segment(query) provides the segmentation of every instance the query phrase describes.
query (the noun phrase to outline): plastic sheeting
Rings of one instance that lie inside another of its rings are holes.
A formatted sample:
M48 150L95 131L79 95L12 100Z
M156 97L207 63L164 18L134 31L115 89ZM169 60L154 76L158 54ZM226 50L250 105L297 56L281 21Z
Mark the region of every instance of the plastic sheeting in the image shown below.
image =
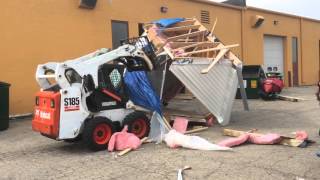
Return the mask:
M165 134L169 133L168 132L168 130L166 130L165 126L163 121L164 121L162 117L156 112L154 112L151 118L150 125L150 132L148 138L157 143L160 143L164 138Z
M160 98L159 97L154 90L149 80L145 71L135 71L129 72L128 70L125 74L124 79L126 86L126 90L128 94L131 101L135 104L143 107L152 111L156 111L160 115L162 115Z

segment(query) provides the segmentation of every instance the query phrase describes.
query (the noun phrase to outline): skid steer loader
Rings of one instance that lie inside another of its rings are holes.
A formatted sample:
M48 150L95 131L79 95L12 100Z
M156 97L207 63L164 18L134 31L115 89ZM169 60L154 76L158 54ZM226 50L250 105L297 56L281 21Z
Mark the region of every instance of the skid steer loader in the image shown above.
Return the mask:
M102 49L79 58L59 63L49 63L38 65L36 73L36 79L41 89L36 95L34 117L32 121L32 126L33 130L39 132L43 135L56 140L75 141L81 138L89 148L93 150L100 150L105 149L110 138L113 133L120 130L124 125L128 125L128 130L136 135L140 138L147 136L150 130L150 121L146 114L147 109L134 105L129 99L125 89L125 84L123 79L125 71L148 70L153 70L153 63L151 59L152 50L147 51L132 44L125 44L114 50ZM141 43L147 43L143 46L151 45L146 38L140 37Z

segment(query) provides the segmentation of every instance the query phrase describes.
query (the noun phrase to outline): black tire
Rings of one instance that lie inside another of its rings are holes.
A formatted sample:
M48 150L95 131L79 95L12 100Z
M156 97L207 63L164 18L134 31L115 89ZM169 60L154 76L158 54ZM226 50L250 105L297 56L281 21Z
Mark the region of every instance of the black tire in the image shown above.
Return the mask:
M96 117L92 119L88 119L86 123L83 132L83 136L82 134L83 141L88 148L94 151L104 150L107 149L107 145L113 133L117 131L114 125L111 120L108 119L103 117Z
M145 114L146 113L140 112L133 112L126 116L123 122L123 126L128 125L128 132L133 133L138 137L141 138L146 137L149 135L150 129L150 121Z

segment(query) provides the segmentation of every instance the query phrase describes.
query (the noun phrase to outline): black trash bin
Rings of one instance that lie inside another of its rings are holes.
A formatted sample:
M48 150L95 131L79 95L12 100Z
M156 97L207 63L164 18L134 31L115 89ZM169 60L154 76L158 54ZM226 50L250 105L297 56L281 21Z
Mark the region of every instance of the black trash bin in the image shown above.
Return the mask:
M4 82L0 82L0 131L5 130L9 128L9 90L10 84Z
M245 65L247 66L243 66L242 72L243 76L244 84L248 100L249 99L256 99L260 98L260 96L259 92L261 89L261 85L262 81L266 78L265 74L261 66L259 65ZM239 99L241 98L240 90L239 87L236 96L236 98Z

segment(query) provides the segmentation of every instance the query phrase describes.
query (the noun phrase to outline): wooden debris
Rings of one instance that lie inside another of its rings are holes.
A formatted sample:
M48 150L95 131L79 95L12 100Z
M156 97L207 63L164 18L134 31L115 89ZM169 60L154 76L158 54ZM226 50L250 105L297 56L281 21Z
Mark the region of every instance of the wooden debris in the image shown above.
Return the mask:
M195 98L192 94L181 94L181 93L177 95L173 98L175 99L184 100L191 100Z
M187 59L194 59L192 60L201 59L205 59L209 62L211 62L207 68L202 71L202 73L207 73L218 61L224 57L229 60L235 65L241 65L242 63L238 57L228 49L233 48L239 46L238 44L226 45L219 41L218 42L214 34L218 19L216 19L210 31L195 18L190 18L183 21L175 24L167 28L163 28L159 27L155 24L152 25L148 24L145 28L148 37L150 42L152 42L157 49L157 55L164 51L169 55L172 60Z
M200 120L205 119L209 116L213 114L210 113L204 114L205 115L201 114L196 114L198 113L183 110L173 109L168 108L164 108L164 115L165 113L166 117L175 116L187 117L189 118L196 119Z
M234 45L221 46L219 47L206 49L195 51L190 52L179 55L180 56L185 56L195 54L206 52L214 51L225 50L230 48L239 46L239 44L232 44Z
M305 100L306 99L295 97L281 95L277 95L277 98L281 100L295 102L297 102Z
M216 18L213 26L211 30L211 35L213 35L213 33L217 24L218 20L218 18Z
M202 74L204 74L208 73L219 60L224 57L224 56L228 51L228 49L223 49L223 50L219 52L219 54L215 57L213 62L206 68L201 71Z
M170 131L172 128L168 120L163 116L162 118L163 118L164 123L167 130Z
M128 148L122 151L117 154L118 156L122 156L126 154L131 151L132 151L132 148ZM148 138L149 137L143 137L145 138L141 139L142 144L143 143L147 142Z
M198 128L186 131L185 135L186 134L190 134L203 131L208 129L208 127L201 127L203 128Z

